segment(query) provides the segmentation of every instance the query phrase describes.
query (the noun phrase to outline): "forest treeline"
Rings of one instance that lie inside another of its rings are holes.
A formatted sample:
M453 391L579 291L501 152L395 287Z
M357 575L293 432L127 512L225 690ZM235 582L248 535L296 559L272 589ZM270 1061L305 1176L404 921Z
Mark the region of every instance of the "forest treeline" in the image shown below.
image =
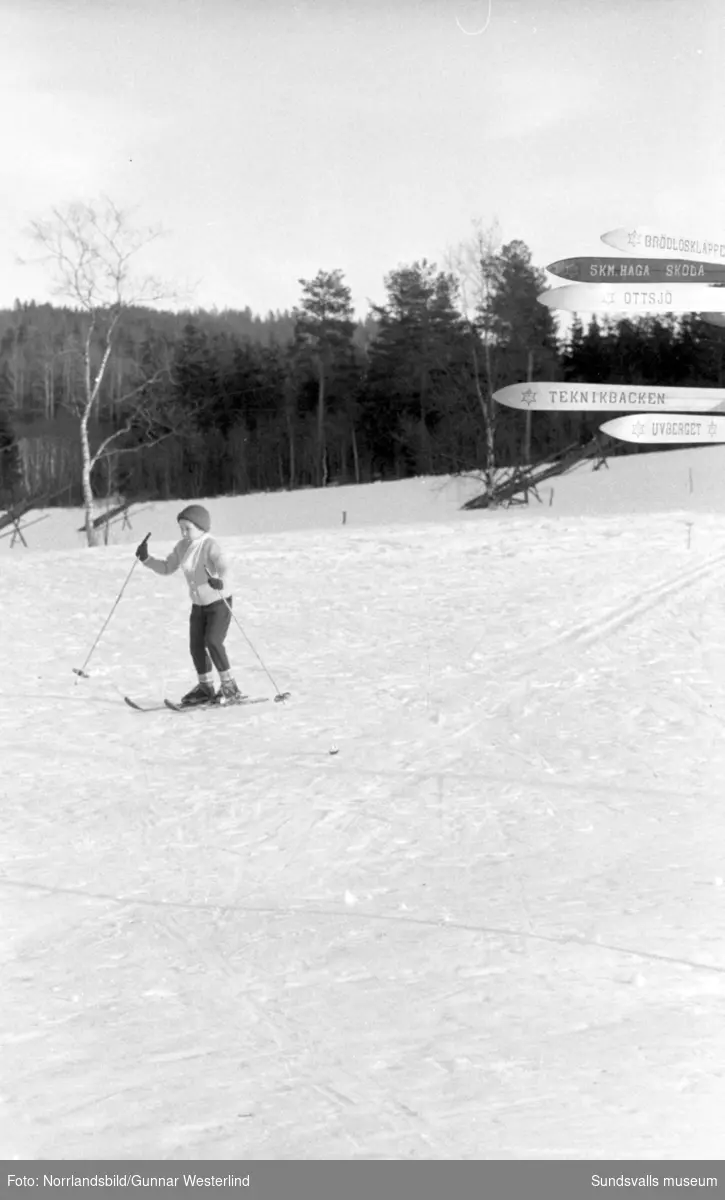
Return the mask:
M478 263L474 284L463 269L443 270L425 260L393 270L385 279L386 299L357 320L342 271L320 271L313 280L301 280L300 302L293 311L257 316L249 310L171 312L130 306L119 324L91 423L91 439L98 447L111 432L128 429L92 467L95 496L187 498L482 470L492 452L497 469L548 456L592 435L613 413L533 414L527 440L525 414L492 404L493 390L528 378L630 384L723 385L725 333L693 316L574 321L565 338L558 337L552 313L535 300L547 284L523 241L513 241ZM12 310L0 310L0 452L2 501L43 494L62 504L80 503L80 457L76 417L89 315L71 307L16 302ZM645 448L607 442L608 453L643 452Z

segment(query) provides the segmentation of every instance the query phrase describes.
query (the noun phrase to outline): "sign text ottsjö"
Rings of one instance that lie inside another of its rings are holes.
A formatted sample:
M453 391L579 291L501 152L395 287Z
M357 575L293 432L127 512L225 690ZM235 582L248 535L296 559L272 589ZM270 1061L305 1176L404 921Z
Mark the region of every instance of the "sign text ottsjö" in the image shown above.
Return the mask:
M637 284L608 283L572 284L547 290L537 297L541 304L552 309L572 312L587 311L606 313L688 312L725 311L725 289L694 283L673 283L669 285L648 286Z

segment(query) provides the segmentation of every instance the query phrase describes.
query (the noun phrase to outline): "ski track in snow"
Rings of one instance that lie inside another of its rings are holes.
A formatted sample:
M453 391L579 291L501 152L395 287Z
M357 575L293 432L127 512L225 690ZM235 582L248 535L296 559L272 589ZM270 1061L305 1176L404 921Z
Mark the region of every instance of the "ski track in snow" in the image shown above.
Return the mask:
M180 694L191 680L186 648L187 601L180 582L136 572L83 680L74 678L129 569L129 548L12 552L0 612L6 639L0 707L3 735L1 872L3 990L0 1002L0 1146L4 1157L331 1158L719 1157L722 1139L725 959L722 805L725 629L720 618L725 520L701 511L555 516L532 514L449 514L429 523L224 535L238 569L235 612L290 703L194 714L133 713L121 693L149 701ZM239 683L256 695L274 691L234 625L229 639ZM596 486L621 494L603 473Z

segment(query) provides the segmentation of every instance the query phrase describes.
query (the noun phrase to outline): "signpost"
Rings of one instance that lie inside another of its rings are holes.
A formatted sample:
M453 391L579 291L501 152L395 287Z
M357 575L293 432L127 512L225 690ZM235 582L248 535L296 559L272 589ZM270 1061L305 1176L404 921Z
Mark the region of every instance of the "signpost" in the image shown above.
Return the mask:
M566 383L554 381L533 381L510 385L493 393L493 399L498 403L511 408L529 411L593 411L630 409L645 412L655 411L659 414L672 411L703 412L725 411L725 388L697 388L644 385L637 386L606 383Z
M621 227L601 235L601 239L606 245L623 252L636 255L677 256L706 262L725 263L725 240L724 236L714 237L703 237L699 234L690 234L686 236L666 230L659 230L644 226L634 226L626 228Z
M600 432L623 441L645 444L710 444L725 443L725 416L695 416L680 414L656 415L649 413L620 417L604 423L600 428Z
M642 226L615 229L601 235L602 242L629 257L587 256L557 259L545 269L569 283L546 291L537 296L540 303L553 310L610 314L700 313L710 325L725 328L725 239L688 236ZM619 440L642 444L725 444L725 414L725 399L725 388L546 381L533 381L529 380L494 391L493 400L502 405L527 412L527 428L533 411L564 412L634 410L632 414L604 422L599 431Z
M646 280L643 285L637 282L624 285L618 282L613 284L572 284L540 293L538 300L548 308L572 312L585 311L596 311L604 313L644 314L650 312L716 312L725 311L725 290L700 283L677 283L648 286Z
M552 274L573 282L598 283L613 283L626 282L634 284L640 281L647 283L673 283L678 282L725 283L725 262L721 265L674 258L629 258L609 256L610 257L575 257L559 260L548 265L545 269Z

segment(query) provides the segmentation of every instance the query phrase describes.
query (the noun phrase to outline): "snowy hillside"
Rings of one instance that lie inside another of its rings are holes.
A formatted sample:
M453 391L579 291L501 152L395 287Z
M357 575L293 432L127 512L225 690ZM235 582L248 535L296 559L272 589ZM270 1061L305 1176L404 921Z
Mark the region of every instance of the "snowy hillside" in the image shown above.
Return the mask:
M150 529L157 553L171 545L179 503L152 506L106 549L82 549L79 513L56 511L28 532L29 550L3 540L0 831L3 981L0 997L0 1153L7 1158L660 1158L721 1156L725 1091L725 814L725 448L617 460L543 485L540 504L499 513L458 511L474 484L432 480L208 501L215 527L236 564L235 613L289 703L183 714L132 712L122 700L177 697L195 681L187 650L188 600L181 580L136 570L82 681L72 671L81 666L133 562L132 546ZM243 689L271 697L275 690L235 625L227 642Z
M433 477L366 485L255 494L208 501L214 512L214 531L223 536L263 534L339 528L344 523L351 529L385 525L417 524L461 519L460 507L483 489L473 478ZM705 512L720 511L725 499L725 445L610 459L607 467L594 472L586 462L567 476L549 479L541 485L538 504L533 498L528 516L604 515L680 511ZM30 550L72 549L85 547L81 509L51 509L29 514L26 519L34 523L25 534ZM134 545L150 529L156 538L172 540L177 536L176 516L180 503L150 503L131 510L131 529L124 526L120 518L111 524L109 543ZM13 548L9 531L0 536L0 555L19 549L18 541Z

